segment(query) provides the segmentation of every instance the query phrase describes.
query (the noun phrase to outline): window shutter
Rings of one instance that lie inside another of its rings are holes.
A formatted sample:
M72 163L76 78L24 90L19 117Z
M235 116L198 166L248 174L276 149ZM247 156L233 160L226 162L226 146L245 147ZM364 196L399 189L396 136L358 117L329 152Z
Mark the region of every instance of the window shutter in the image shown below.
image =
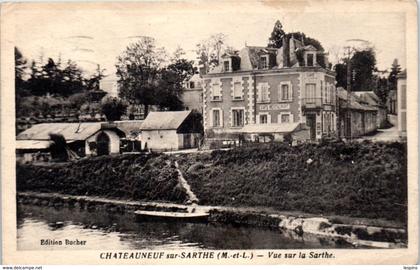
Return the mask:
M223 127L224 126L224 122L223 111L221 108L219 111L220 112L219 117L220 115L220 127Z
M267 115L267 124L271 124L271 115L269 112Z
M270 96L269 87L267 83L265 86L266 90L266 94L265 101L269 101L270 100Z
M289 119L291 123L294 123L294 116L291 112L289 115Z
M289 87L289 100L293 100L293 87L291 82L288 83Z

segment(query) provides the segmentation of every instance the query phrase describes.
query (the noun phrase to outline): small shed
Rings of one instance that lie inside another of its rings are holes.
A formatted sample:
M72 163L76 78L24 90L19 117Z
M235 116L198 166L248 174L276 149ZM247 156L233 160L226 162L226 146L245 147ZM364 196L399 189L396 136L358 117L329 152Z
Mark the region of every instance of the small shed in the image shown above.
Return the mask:
M142 124L141 128L142 132L141 136L142 138L142 148L145 149L159 151L178 150L198 147L202 136L202 131L203 129L200 117L190 111L165 111L163 112L150 112Z
M116 154L120 152L120 138L125 137L125 133L119 129L113 126L105 126L104 123L97 122L89 123L83 122L85 123L47 123L37 124L26 130L18 134L16 138L16 152L18 156L25 156L26 153L25 161L29 159L27 154L32 154L33 158L40 153L47 152L50 144L51 143L49 134L60 134L65 138L68 148L79 156Z
M377 112L377 127L379 128L383 128L387 123L387 109L386 104L382 104L380 98L372 91L359 91L353 93L359 97L359 102L373 107L376 108Z

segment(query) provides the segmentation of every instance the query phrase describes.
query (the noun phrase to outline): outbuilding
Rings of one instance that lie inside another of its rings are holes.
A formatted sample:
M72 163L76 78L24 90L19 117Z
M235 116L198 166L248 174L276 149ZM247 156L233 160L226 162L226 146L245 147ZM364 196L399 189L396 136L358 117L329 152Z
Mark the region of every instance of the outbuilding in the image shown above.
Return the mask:
M168 151L192 148L196 148L199 146L202 136L202 131L203 129L200 117L199 115L190 111L166 111L162 112L150 112L142 124L141 128L142 148L153 151Z
M101 155L116 154L120 153L120 139L125 137L125 133L114 125L100 122L88 123L47 123L37 124L17 135L16 140L16 150L17 158L26 162L39 160L38 156L42 158L41 162L49 159L45 156L51 142L49 134L59 134L63 136L66 141L68 149L79 157Z

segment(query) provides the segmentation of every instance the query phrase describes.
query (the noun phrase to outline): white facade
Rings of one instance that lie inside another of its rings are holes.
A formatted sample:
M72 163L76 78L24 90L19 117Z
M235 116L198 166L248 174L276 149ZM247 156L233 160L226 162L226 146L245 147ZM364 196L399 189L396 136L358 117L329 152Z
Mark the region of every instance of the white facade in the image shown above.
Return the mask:
M120 150L120 138L117 134L116 132L109 130L101 130L86 139L85 144L85 150L86 156L90 156L95 155L97 154L95 149L91 149L90 144L91 143L97 143L98 136L102 133L106 134L108 136L109 140L108 148L109 150L109 154L119 154Z

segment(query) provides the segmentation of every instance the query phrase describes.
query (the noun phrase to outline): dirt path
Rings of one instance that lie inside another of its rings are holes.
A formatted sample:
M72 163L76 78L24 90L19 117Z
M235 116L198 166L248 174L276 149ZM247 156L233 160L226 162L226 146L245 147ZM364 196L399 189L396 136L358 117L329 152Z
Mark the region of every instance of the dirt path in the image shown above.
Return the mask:
M179 170L179 165L177 161L174 162L174 163L179 176L178 179L181 184L186 191L187 194L189 198L189 202L192 203L198 203L199 201L197 197L192 191L190 186L184 177L180 169Z

